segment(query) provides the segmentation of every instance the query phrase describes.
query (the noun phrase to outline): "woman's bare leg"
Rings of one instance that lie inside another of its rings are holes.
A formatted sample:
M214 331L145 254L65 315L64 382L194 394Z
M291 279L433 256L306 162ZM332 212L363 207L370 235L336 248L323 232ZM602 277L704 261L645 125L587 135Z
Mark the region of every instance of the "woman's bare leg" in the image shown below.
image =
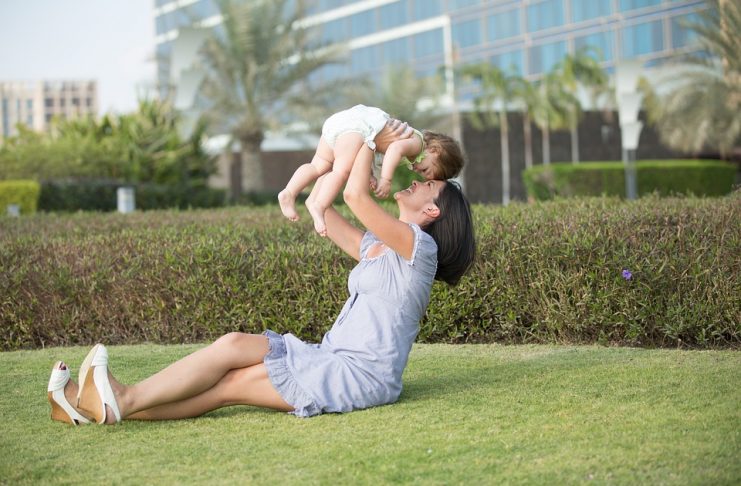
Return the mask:
M321 185L312 202L307 202L307 208L314 221L315 230L322 236L326 236L326 226L324 220L324 212L333 202L342 189L349 175L356 157L364 142L363 137L357 133L347 133L337 139L334 149L334 162L331 171L324 175Z
M231 370L213 387L193 397L183 400L158 406L137 412L126 417L127 419L144 420L166 420L196 417L219 408L232 405L253 405L283 411L293 411L292 407L284 401L272 385L269 379L265 365L261 363L250 367Z
M331 170L334 158L334 154L333 150L323 138L320 139L316 152L311 162L301 165L294 173L284 189L278 195L278 199L281 210L284 216L292 221L297 221L299 218L295 208L295 200L299 193L324 174Z
M267 336L238 333L229 333L208 346L193 353L172 364L163 370L137 384L128 386L120 384L109 374L111 384L123 418L140 411L194 397L210 389L220 382L231 370L250 367L262 363L264 357L269 351ZM113 414L107 414L111 419Z

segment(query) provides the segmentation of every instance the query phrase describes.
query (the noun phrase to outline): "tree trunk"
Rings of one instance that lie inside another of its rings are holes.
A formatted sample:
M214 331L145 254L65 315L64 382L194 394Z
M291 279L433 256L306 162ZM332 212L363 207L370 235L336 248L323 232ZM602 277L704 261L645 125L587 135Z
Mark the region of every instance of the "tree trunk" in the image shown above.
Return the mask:
M579 159L579 149L578 126L578 122L572 122L570 127L571 137L572 164L578 164L580 160Z
M542 136L542 148L543 156L542 154L543 161L543 165L550 165L551 161L550 151L549 128L547 121L542 130L541 134Z
M500 114L501 157L502 179L502 204L506 206L510 203L510 163L509 156L508 133L507 112L503 110Z
M250 137L249 139L240 139L241 149L241 169L242 179L241 188L244 193L252 193L264 190L264 186L260 146L262 142Z
M525 111L523 115L523 132L525 148L525 165L526 169L531 168L533 159L531 121L530 116L528 111Z
M231 144L228 149L229 157L229 186L230 192L229 196L232 201L237 201L242 192L242 171L241 154L236 154L232 149Z

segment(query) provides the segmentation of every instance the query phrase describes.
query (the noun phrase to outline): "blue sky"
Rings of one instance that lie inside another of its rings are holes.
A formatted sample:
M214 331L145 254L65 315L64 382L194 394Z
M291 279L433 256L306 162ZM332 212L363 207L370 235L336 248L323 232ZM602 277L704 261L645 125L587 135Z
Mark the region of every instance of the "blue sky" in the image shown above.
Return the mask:
M100 112L127 112L136 108L137 92L146 94L146 87L152 87L155 79L153 0L0 0L0 81L29 80L94 79L98 82Z

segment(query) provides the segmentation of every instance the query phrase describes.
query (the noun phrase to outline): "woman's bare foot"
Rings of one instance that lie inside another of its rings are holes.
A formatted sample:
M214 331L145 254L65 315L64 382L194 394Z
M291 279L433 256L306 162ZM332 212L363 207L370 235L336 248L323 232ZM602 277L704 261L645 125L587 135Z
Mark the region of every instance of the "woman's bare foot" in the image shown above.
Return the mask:
M285 189L278 194L278 201L282 212L285 217L291 221L298 221L299 217L295 209L295 196L287 189Z
M320 236L325 237L327 236L326 223L325 225L324 214L325 208L322 208L317 205L312 203L313 204L307 204L307 208L309 212L313 219L315 229Z

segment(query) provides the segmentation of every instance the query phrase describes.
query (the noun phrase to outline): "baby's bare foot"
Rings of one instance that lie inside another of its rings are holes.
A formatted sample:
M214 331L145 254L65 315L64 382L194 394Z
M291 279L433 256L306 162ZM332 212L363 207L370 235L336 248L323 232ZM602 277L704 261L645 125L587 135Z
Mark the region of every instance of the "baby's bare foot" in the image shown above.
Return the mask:
M298 221L299 217L295 209L295 196L287 189L285 189L278 194L278 199L281 210L284 216L291 221Z
M324 213L325 209L320 207L315 204L307 204L307 208L309 212L313 219L315 229L320 236L325 237L327 236L327 232L324 217Z

